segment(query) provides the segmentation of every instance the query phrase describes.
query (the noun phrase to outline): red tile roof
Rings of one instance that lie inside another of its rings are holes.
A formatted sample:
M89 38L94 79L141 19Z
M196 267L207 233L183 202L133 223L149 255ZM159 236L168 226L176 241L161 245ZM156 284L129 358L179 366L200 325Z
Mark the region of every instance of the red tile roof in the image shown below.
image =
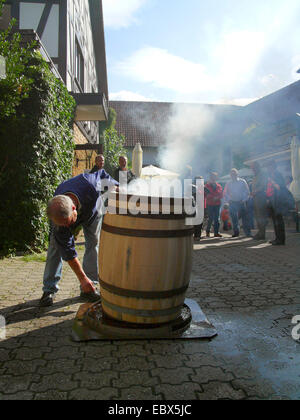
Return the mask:
M110 101L109 106L116 110L117 116L116 129L120 135L124 135L126 139L125 147L134 147L136 143L140 143L142 147L157 147L163 145L166 139L164 132L165 132L164 128L174 110L174 103L158 102L145 102L123 101ZM220 112L236 110L238 107L223 105L205 105L206 107L210 107L222 111ZM199 114L203 108L203 104L187 104L192 106L199 107Z

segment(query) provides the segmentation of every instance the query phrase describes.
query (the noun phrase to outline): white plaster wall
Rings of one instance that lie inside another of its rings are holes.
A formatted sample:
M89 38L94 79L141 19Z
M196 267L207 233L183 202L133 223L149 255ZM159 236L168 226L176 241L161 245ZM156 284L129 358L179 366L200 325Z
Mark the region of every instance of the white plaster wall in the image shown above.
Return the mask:
M70 76L67 81L71 84L71 77L75 72L75 55L74 57L76 37L79 42L84 59L85 65L85 81L84 92L89 93L98 92L96 66L94 48L91 25L89 6L88 0L68 0L68 7L67 30L68 37L67 46L68 51L67 54L67 69ZM73 86L67 86L69 90L75 90Z

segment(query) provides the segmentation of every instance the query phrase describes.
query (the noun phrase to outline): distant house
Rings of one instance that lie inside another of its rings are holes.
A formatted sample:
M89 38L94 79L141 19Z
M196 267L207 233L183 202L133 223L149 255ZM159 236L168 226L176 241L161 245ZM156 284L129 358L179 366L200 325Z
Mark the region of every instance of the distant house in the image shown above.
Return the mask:
M182 138L182 146L179 151L183 162L192 167L192 175L206 175L211 169L223 173L229 171L232 164L232 156L231 147L234 140L240 135L241 129L236 122L241 108L235 106L191 104L180 104L159 102L110 101L109 105L117 112L116 128L118 133L124 135L126 139L125 145L128 152L128 157L131 158L133 149L137 142L141 144L143 151L143 164L161 166L160 153L167 145L172 148L172 135L170 135L170 127L175 117L182 120L179 124L184 126ZM193 125L195 120L200 120L204 112L213 115L212 121L204 137L195 135ZM194 149L185 160L187 153L186 146L189 141L194 141ZM181 110L184 110L184 115L180 116Z
M120 135L124 135L126 140L125 146L128 152L128 157L132 159L132 151L137 143L141 144L143 151L143 163L145 166L150 164L159 165L159 149L166 143L166 137L164 134L164 126L171 114L172 110L172 103L154 102L113 101L109 101L109 106L113 108L117 114L116 125L116 129Z
M107 100L108 96L106 62L102 5L102 0L21 0L6 0L3 15L0 21L0 29L6 29L11 18L15 18L17 22L16 29L21 32L24 42L33 39L38 41L41 51L49 63L54 73L61 78L77 102L76 119L74 126L74 141L76 145L73 170L74 175L92 167L95 153L100 151L98 121L106 120L108 115Z
M300 135L300 80L263 98L250 104L244 108L244 113L251 122L241 138L240 147L247 151L247 157L245 164L249 166L252 162L257 161L264 164L271 159L276 161L281 171L284 175L291 175L291 144L293 137Z

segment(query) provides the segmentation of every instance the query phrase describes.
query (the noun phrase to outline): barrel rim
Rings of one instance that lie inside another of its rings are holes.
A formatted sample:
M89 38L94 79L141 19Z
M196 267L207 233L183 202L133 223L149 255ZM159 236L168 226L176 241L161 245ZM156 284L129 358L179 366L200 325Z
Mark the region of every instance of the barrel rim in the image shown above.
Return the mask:
M189 227L185 229L171 230L163 229L165 230L151 229L136 229L122 228L109 225L105 223L102 223L102 230L109 233L124 236L134 237L149 238L175 238L188 237L193 235L194 231L194 227Z
M170 200L170 204L173 205L180 204L178 203L184 204L184 202L188 200L192 203L193 202L193 198L192 196L188 197L172 197L150 196L143 195L129 194L123 194L118 192L112 191L109 194L109 198L113 198L114 195L117 202L123 202L123 203L127 201L127 204L131 198L142 199L145 203L146 204L151 204L152 200L158 200L157 204L161 205L163 204L163 200ZM121 198L124 198L127 197L127 200Z
M108 214L110 215L125 216L133 218L140 218L158 220L184 220L188 217L192 217L195 216L196 212L194 214L190 215L185 212L183 212L179 214L173 213L175 212L170 212L170 214L154 213L144 213L140 212L136 214L132 214L129 212L125 213L127 214L120 213L120 208L116 208L114 212L109 212L110 208L108 205Z
M189 286L189 283L177 289L166 290L154 291L136 290L128 289L121 288L108 283L99 278L99 282L101 287L107 291L116 295L129 298L147 299L151 300L160 299L166 299L182 295L186 292Z
M111 310L124 315L131 315L136 317L147 318L153 318L170 316L176 314L181 310L182 304L168 308L164 309L140 309L127 307L115 304L106 300L103 296L101 299L102 306L105 312L105 307Z

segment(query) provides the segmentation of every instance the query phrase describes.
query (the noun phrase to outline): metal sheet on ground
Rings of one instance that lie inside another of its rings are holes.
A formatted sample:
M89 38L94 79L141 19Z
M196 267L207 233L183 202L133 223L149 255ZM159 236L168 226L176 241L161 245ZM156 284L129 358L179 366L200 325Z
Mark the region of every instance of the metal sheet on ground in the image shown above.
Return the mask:
M152 328L128 328L117 322L108 322L103 316L101 309L101 305L89 304L81 305L78 311L72 327L72 337L74 341L79 342L95 340L118 340L173 339L210 339L216 336L217 332L213 325L208 320L203 312L197 302L191 299L186 299L182 312L181 319L173 322ZM94 319L89 315L91 311L94 313Z

